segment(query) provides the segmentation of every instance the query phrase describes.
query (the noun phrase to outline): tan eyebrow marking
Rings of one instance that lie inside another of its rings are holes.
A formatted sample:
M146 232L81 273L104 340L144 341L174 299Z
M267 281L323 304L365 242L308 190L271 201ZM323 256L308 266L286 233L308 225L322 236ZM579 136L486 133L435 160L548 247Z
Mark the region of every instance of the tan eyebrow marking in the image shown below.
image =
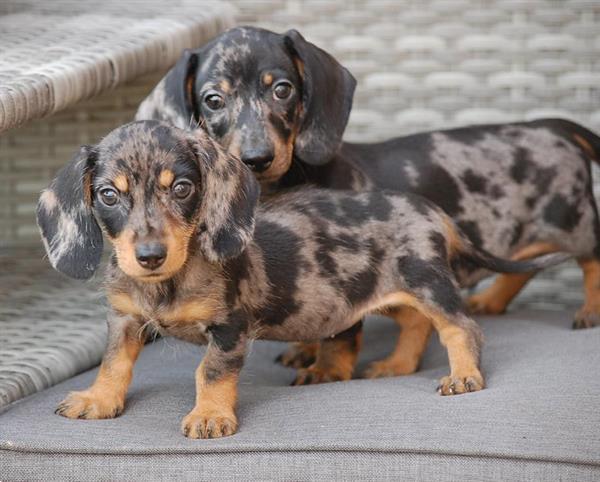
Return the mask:
M221 90L225 93L229 93L231 90L231 85L228 80L224 79L219 82L219 86Z
M127 178L124 174L120 174L114 179L113 183L118 190L122 192L127 192L128 190L128 182Z
M159 178L159 182L162 186L166 188L170 187L173 181L175 176L173 172L169 169L165 169L161 171Z
M272 74L268 73L267 73L263 75L263 83L268 86L272 84L273 80L273 78Z

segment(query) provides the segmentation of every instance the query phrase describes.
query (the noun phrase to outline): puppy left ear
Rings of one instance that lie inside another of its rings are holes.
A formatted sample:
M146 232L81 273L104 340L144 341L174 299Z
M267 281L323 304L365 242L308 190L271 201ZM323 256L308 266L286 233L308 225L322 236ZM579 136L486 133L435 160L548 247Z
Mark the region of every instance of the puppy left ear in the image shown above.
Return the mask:
M309 164L320 165L327 163L335 153L341 144L343 133L346 127L352 104L356 81L350 72L336 61L331 55L305 40L297 30L290 30L284 34L284 43L295 63L302 80L303 123L295 141L295 153L299 159Z
M255 213L260 194L260 187L254 175L242 162L226 152L203 132L199 130L193 133L192 146L195 152L200 168L202 180L200 217L198 234L201 250L209 261L220 262L240 255L253 237L255 222Z
M135 115L135 120L160 120L176 126L182 129L188 129L200 120L197 110L197 101L195 97L194 86L199 65L202 49L192 50L186 48L177 62L160 81L149 95L142 101Z
M37 207L37 221L48 257L52 266L58 271L75 279L89 279L97 269L102 255L103 240L101 230L92 214L92 203L91 180L96 154L89 146L83 146L68 164L61 169L48 188L42 192Z

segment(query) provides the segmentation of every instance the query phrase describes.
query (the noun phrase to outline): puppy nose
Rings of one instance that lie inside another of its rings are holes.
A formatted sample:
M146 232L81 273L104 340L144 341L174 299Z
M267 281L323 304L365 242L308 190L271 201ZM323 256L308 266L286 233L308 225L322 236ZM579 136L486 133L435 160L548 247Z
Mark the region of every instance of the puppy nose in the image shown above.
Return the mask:
M163 264L166 257L166 250L165 246L157 242L151 242L147 243L137 244L135 253L138 263L144 268L153 270L158 268Z
M241 159L243 162L255 172L259 173L263 172L269 168L273 161L273 153L269 151L265 150L248 150L242 154Z

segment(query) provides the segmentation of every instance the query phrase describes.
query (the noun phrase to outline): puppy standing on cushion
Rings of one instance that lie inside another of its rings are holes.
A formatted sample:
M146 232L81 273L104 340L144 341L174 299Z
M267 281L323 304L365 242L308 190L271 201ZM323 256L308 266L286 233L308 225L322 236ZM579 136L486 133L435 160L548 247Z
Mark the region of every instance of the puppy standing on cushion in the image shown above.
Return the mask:
M200 127L232 154L240 158L271 191L307 182L329 188L358 190L390 189L422 195L443 209L469 237L475 245L499 256L521 259L553 251L567 251L573 254L584 272L585 303L575 315L574 328L588 328L600 324L600 225L592 189L590 162L600 160L600 137L583 127L563 119L542 119L530 122L472 126L410 135L375 143L342 143L356 82L350 73L329 54L308 42L295 30L280 34L252 27L238 27L223 33L201 48L187 51L140 106L135 119L159 119L182 128ZM408 308L396 319L403 329L396 349L386 362L370 367L369 377L412 373L418 367L414 359L403 357L406 333L420 330L419 339L431 330L430 321ZM470 297L467 304L473 313L502 313L534 273L501 275L488 290ZM462 265L455 273L462 287L472 286L491 273L476 266ZM287 352L281 360L290 366L306 365L314 359L315 344ZM353 338L360 330L360 325L346 335Z
M102 230L116 249L106 275L107 296L110 304L108 346L97 379L88 390L71 393L56 410L65 417L95 419L117 416L123 409L133 365L144 343L143 330L150 324L160 332L198 343L209 342L206 354L196 373L196 407L183 419L182 430L190 438L218 437L234 433L237 427L235 408L238 375L243 365L247 344L250 339L305 340L326 338L346 330L368 313L394 311L408 305L430 319L448 350L451 374L440 381L440 393L448 395L483 389L485 382L479 370L481 334L476 324L461 311L461 301L450 263L457 260L496 270L522 271L541 268L565 259L564 255L554 254L528 262L504 261L474 248L459 232L448 216L421 197L408 194L330 192L309 188L284 195L255 212L260 190L249 168L225 153L201 131L190 133L153 121L128 124L111 132L97 147L84 147L41 195L37 217L50 261L57 270L76 278L89 278L97 268L102 250ZM348 346L345 366L336 355L336 369L351 374L356 351Z

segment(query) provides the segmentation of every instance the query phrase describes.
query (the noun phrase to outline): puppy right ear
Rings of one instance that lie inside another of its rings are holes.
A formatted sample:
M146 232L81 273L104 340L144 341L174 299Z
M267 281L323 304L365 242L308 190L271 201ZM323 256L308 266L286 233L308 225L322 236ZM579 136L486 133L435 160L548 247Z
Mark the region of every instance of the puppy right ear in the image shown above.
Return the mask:
M199 64L200 50L193 50L186 49L174 67L170 69L153 90L141 103L135 116L135 120L160 120L186 130L199 121L199 115L194 87Z
M48 188L42 192L37 207L37 221L48 257L52 266L58 271L75 279L89 279L95 272L99 264L103 247L102 233L92 213L92 170L97 154L88 146L83 146L68 164L61 169Z

